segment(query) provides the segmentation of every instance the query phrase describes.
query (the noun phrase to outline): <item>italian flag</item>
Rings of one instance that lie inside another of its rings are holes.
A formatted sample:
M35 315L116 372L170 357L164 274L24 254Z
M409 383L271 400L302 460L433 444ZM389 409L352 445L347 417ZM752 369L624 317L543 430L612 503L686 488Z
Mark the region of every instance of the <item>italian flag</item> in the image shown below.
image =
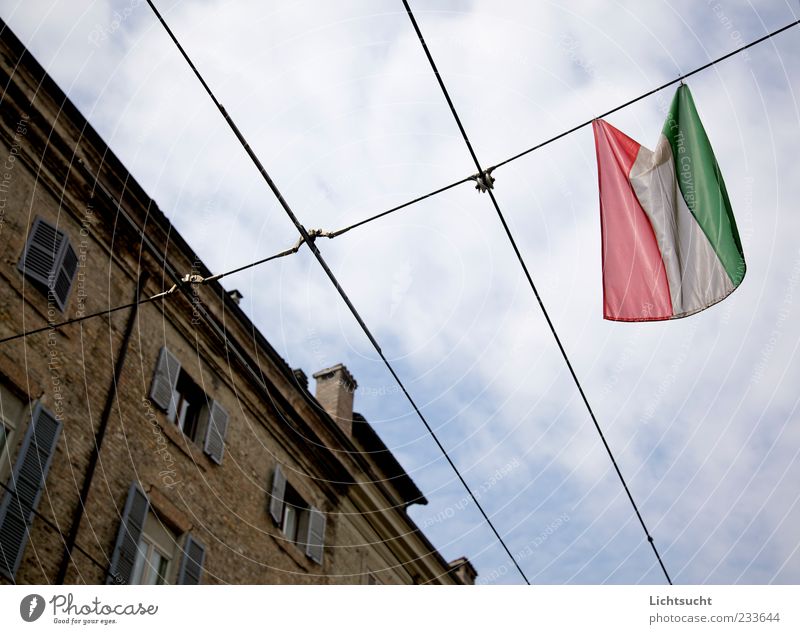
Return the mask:
M645 148L603 120L593 121L599 177L604 301L604 319L620 321L647 321L680 318L700 311L724 299L738 287L745 275L746 267L742 247L724 182L688 87L682 84L677 90L655 151Z

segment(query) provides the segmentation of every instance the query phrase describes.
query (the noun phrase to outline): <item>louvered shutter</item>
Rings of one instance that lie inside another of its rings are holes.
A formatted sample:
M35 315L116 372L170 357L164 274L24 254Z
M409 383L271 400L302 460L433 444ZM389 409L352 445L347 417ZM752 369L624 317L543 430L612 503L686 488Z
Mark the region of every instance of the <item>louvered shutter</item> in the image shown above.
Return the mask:
M177 358L165 347L162 347L159 356L158 362L152 380L149 397L154 403L164 411L169 411L173 401L173 393L180 373L181 365Z
M217 464L221 464L224 451L224 441L229 419L229 415L222 405L215 401L211 401L210 406L206 409L208 418L206 428L206 436L204 446L204 450Z
M58 266L54 271L54 278L51 290L56 302L62 311L66 307L73 281L77 272L78 266L78 258L74 250L67 239Z
M18 265L19 270L25 275L49 288L52 284L57 266L60 261L66 235L42 219L37 217L32 224L31 228L23 255Z
M47 475L55 451L62 424L38 402L35 407L14 468L9 486L12 491L7 491L0 506L0 573L13 580L19 566L29 535L29 530L42 493Z
M131 578L138 552L138 547L149 506L149 500L138 484L134 482L130 487L111 560L110 572L105 583L109 584L126 585L132 582Z
M269 510L272 517L277 525L281 524L283 512L285 491L286 487L286 479L279 465L276 465L273 477Z
M324 547L324 539L326 523L326 517L322 512L312 506L309 511L309 515L308 530L306 542L306 554L314 561L319 564L322 564Z
M182 585L199 585L202 573L205 555L205 547L196 540L189 534L183 549L183 555L177 580L177 584Z

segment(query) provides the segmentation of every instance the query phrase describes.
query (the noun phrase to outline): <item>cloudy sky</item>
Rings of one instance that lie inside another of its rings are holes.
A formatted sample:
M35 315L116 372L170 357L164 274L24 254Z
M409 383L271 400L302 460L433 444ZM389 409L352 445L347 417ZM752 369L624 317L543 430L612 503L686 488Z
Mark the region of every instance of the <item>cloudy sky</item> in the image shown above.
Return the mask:
M800 432L798 428L800 316L800 187L796 159L800 142L800 31L799 26L691 78L690 85L728 186L749 266L743 285L726 302L685 320L637 325L602 321L598 192L593 140L588 127L496 171L496 195L674 581L681 583L800 583ZM397 370L534 583L660 583L664 580L485 194L467 184L319 246ZM159 0L159 7L306 227L336 229L473 173L474 168L399 0L282 2ZM481 162L492 165L800 17L798 3L738 0L617 2L457 2L414 0L412 6ZM144 1L0 0L0 15L62 87L213 271L231 268L287 248L297 239L293 228ZM244 293L244 309L289 363L311 372L344 361L359 382L355 408L370 420L431 501L410 512L447 559L467 554L487 584L522 582L318 265L305 251L224 280ZM651 148L656 144L673 87L608 117L611 123Z

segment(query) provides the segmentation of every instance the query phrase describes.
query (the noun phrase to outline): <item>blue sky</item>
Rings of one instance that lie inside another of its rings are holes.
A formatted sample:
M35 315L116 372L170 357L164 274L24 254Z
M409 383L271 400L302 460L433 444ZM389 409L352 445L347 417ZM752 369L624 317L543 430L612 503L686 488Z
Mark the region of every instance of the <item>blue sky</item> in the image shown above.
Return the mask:
M724 175L744 243L749 272L741 288L722 304L683 321L635 325L602 321L597 180L592 135L588 127L496 171L496 195L670 572L678 583L800 583L800 431L798 427L800 260L796 155L800 134L800 31L791 30L688 80ZM486 196L468 184L319 246L366 321L534 583L661 583L661 574ZM305 225L333 230L470 174L473 166L399 1L262 3L165 0L157 3ZM800 17L798 5L778 2L417 2L411 4L482 163L493 164ZM144 2L0 1L0 15L63 88L213 271L231 268L286 248L297 239L293 228ZM410 511L445 557L470 556L485 583L519 583L510 563L316 263L306 252L226 279L226 287L241 289L248 314L291 365L311 372L344 361L357 379L356 408L370 420L431 501ZM652 149L674 89L668 89L608 117L611 123Z

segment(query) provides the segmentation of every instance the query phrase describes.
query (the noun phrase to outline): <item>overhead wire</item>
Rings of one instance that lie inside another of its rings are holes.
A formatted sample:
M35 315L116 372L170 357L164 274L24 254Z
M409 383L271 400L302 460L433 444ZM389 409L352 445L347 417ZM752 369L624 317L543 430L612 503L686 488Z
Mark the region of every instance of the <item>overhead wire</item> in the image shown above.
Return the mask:
M335 231L327 233L325 237L333 238L343 234L353 229L361 226L422 201L449 190L457 186L473 180L474 176L469 176L433 191L423 195L357 222Z
M596 116L559 133L524 150L486 168L484 172L469 176L426 194L333 232L327 237L335 237L357 227L361 226L443 192L470 181L477 181L480 174L493 172L497 168L504 166L590 125L595 119L604 118L659 92L719 63L796 26L800 25L800 19L787 24L755 40L716 58L692 70L643 93Z
M648 91L586 121L574 126L487 168L484 173L491 173L496 169L514 161L588 126L596 119L605 117L627 107L741 52L767 40L787 30L800 24L800 20L788 24L659 86ZM444 192L470 181L477 181L479 175L471 175L408 201L334 231L315 230L317 236L335 238L345 233ZM52 328L57 328L133 307L132 303L118 306L80 317L24 332L0 339L0 344L30 335L36 334ZM205 283L266 263L275 259L296 253L300 249L292 248L208 278L204 278ZM157 298L144 299L141 303L150 302Z
M713 60L656 87L609 110L577 125L508 158L490 167L489 171L507 164L531 153L551 143L590 125L594 120L603 118L642 100L664 89L681 82L694 75L777 35L800 24L800 19L788 24Z
M52 331L57 330L66 326L81 322L98 317L105 316L127 309L152 302L162 298L173 291L171 290L138 301L116 306L115 307L58 322L51 323L45 326L0 338L0 344L6 343L46 331Z
M567 367L617 474L649 543L669 584L673 584L648 528L608 443L572 364L540 295L518 246L491 188L489 186L486 190L512 248L522 269ZM487 173L482 167L454 105L415 17L407 0L401 0L429 63L479 174Z
M274 182L234 122L208 85L160 13L151 0L147 0L149 6L223 117L276 198L305 243L320 265L390 373L430 435L462 485L468 493L482 516L526 583L530 583L522 568L510 549L448 453L435 432L412 397L392 365L383 353L382 349L330 268L307 230L300 222Z

